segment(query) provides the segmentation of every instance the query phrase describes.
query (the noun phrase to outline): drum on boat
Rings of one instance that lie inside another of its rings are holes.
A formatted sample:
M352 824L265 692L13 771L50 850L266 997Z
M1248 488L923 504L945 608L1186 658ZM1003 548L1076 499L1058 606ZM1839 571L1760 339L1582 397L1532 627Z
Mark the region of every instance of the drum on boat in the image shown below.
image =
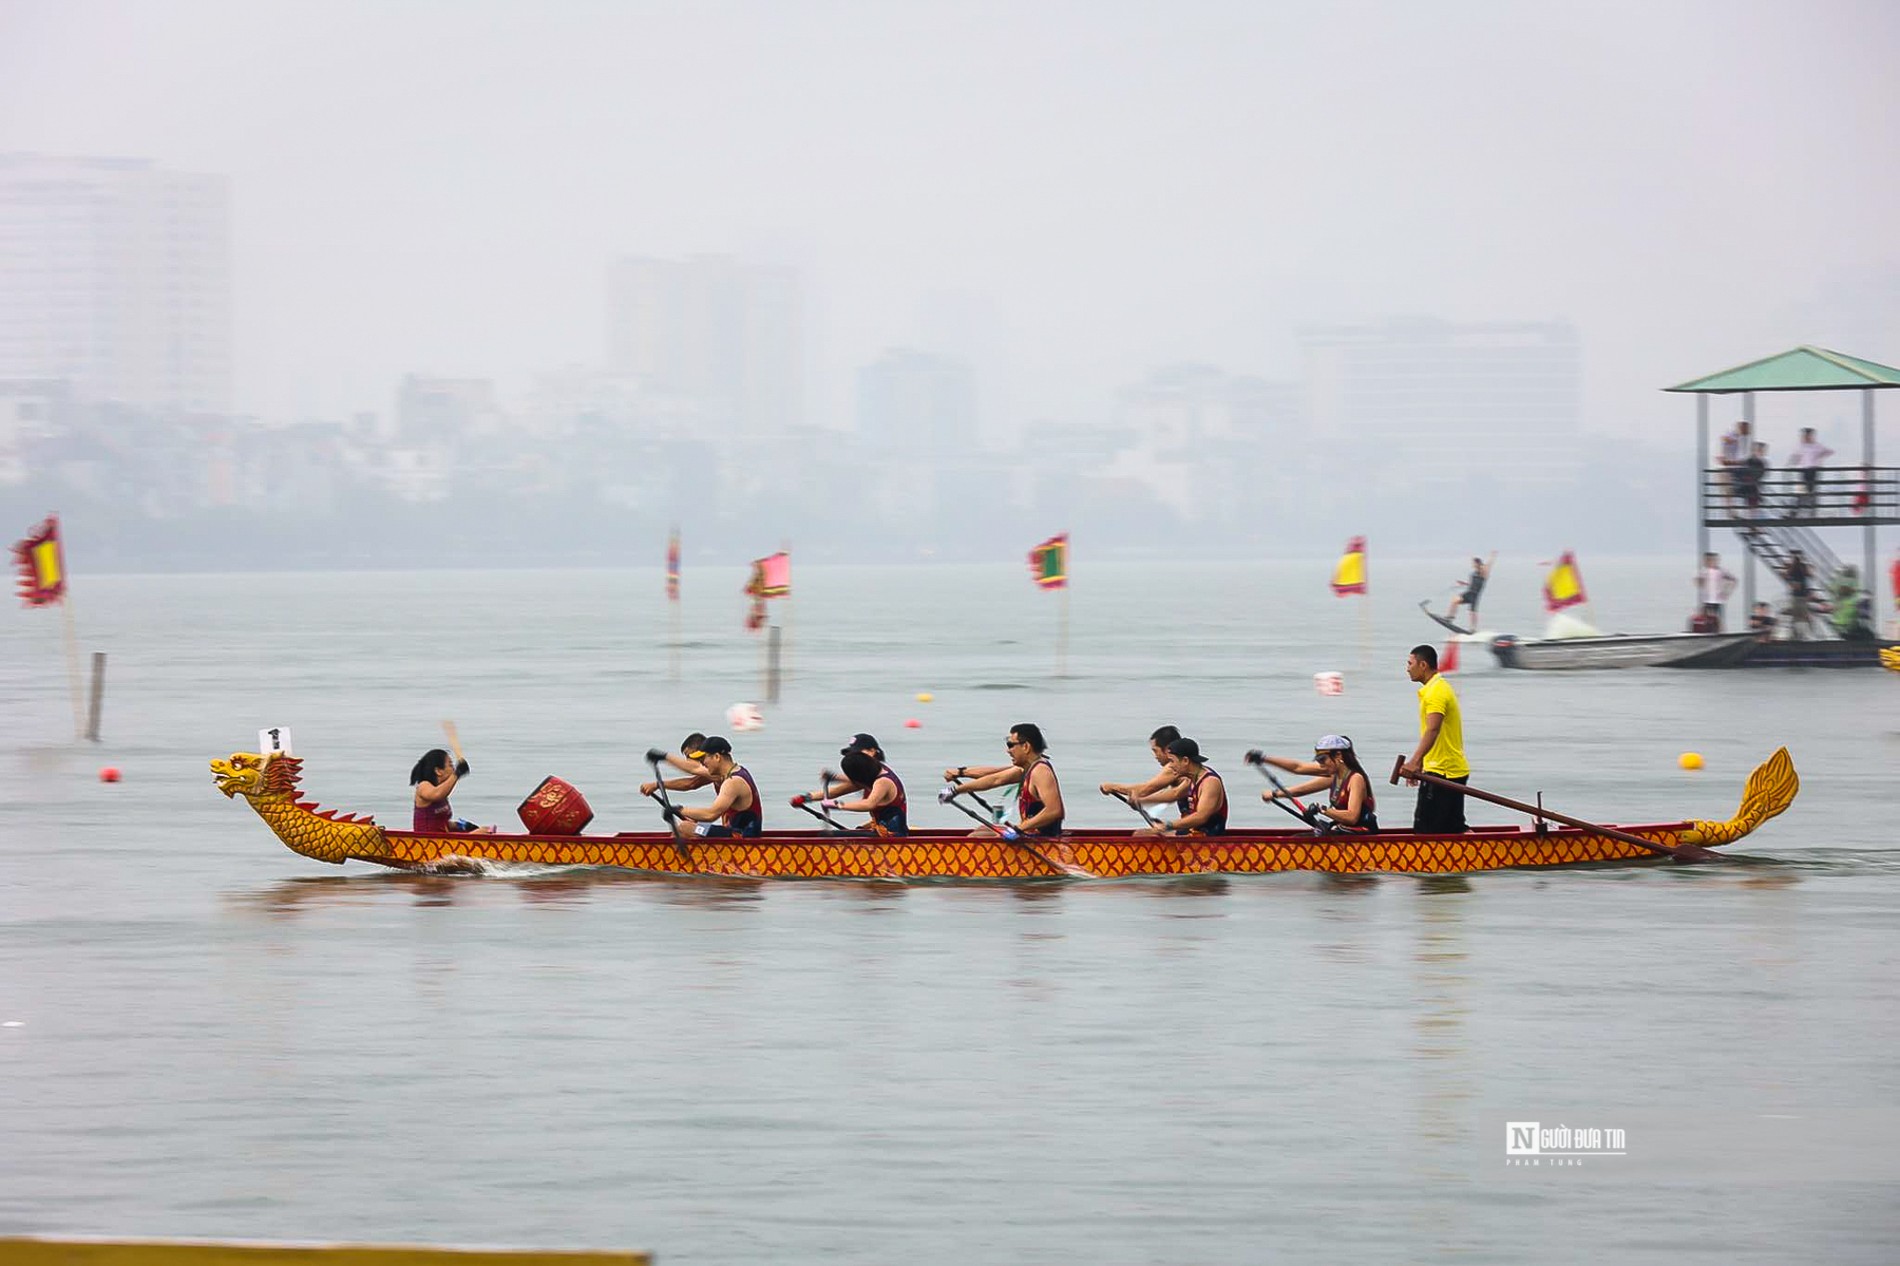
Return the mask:
M582 793L571 784L555 776L548 776L518 807L518 816L530 834L549 836L579 835L595 815Z

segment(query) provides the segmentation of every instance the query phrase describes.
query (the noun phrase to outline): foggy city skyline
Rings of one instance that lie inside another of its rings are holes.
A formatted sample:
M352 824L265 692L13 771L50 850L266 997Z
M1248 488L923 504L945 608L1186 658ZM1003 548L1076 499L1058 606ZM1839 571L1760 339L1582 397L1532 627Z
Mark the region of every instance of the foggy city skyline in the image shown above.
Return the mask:
M775 508L789 532L842 498L929 525L894 549L936 551L970 498L1038 510L1037 527L1112 507L1218 524L1211 502L1274 501L1286 516L1250 526L1312 548L1311 508L1377 530L1457 491L1440 527L1453 535L1602 493L1631 503L1602 539L1625 548L1684 533L1693 415L1659 387L1807 342L1886 360L1900 347L1899 179L1867 159L1869 139L1900 134L1900 95L1886 70L1900 16L1881 4L1516 9L1500 5L1352 8L869 5L248 7L5 3L0 15L0 151L13 164L121 165L164 187L164 279L126 287L125 311L152 307L145 291L194 291L185 326L115 314L170 357L171 396L70 379L63 404L17 405L21 419L113 400L135 413L232 415L232 426L177 432L179 477L132 499L99 470L164 467L140 449L101 462L85 443L45 440L36 461L0 452L0 485L49 466L69 485L167 517L195 503L335 513L340 486L357 482L420 505L454 495L574 497L652 518L771 519L774 471L805 495ZM1796 425L1814 423L1845 450L1859 425L1850 405L1766 401L1764 431L1783 453ZM121 353L112 384L153 381L157 352ZM220 447L203 474L181 455L207 438ZM163 428L90 418L72 433ZM1333 488L1342 459L1365 475Z

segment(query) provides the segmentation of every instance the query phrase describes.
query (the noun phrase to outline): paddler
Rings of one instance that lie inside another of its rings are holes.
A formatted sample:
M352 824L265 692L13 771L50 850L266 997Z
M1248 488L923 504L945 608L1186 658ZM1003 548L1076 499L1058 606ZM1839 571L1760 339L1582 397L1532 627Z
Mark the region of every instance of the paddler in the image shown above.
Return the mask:
M705 771L708 781L718 789L713 802L707 806L674 806L674 832L683 838L757 837L762 833L762 803L757 786L749 772L735 762L729 741L720 736L712 736L682 755Z
M826 767L821 770L821 788L806 799L814 803L821 799L845 796L854 792L862 794L871 791L870 785L858 783ZM856 752L868 755L880 766L886 765L886 757L876 738L868 733L858 732L838 751L841 758Z
M1019 784L1018 802L1019 818L1014 828L1025 834L1051 837L1060 835L1064 816L1064 805L1054 768L1046 757L1046 742L1038 726L1021 722L1010 729L1006 738L1006 747L1011 763L1005 766L961 766L944 770L944 778L956 794L982 791L1001 786Z
M1148 798L1176 785L1179 779L1169 771L1170 760L1169 745L1181 737L1178 728L1172 725L1163 725L1155 730L1150 737L1151 754L1160 768L1158 773L1139 784L1104 783L1099 786L1104 796L1117 796L1137 804L1148 802ZM1169 797L1170 801L1178 803L1177 798Z
M412 827L413 832L433 834L454 833L494 834L495 826L479 826L454 816L448 797L461 778L469 773L469 765L465 759L453 760L445 749L436 748L425 752L412 768L410 782L414 789Z
M1173 822L1161 822L1148 829L1157 834L1222 835L1226 832L1228 807L1223 780L1217 772L1207 766L1195 740L1178 736L1167 746L1168 762L1163 772L1171 779L1171 785L1145 798L1150 803L1174 802L1180 804L1180 816Z
M682 772L683 777L665 780L664 785L668 791L683 791L694 790L711 784L713 780L710 775L701 765L685 754L699 749L706 741L706 735L694 731L683 739L678 753L669 753L657 748L649 749L646 754L647 761L652 767L664 763ZM640 785L641 796L653 796L663 783L656 781L647 781Z
M1407 676L1418 685L1420 737L1414 751L1401 768L1401 773L1419 783L1413 830L1422 834L1455 834L1467 831L1463 793L1414 777L1422 771L1461 785L1468 781L1470 771L1463 749L1461 709L1454 691L1439 670L1436 648L1422 643L1411 650L1407 662Z
M821 798L793 797L794 807L813 801L825 811L836 810L867 813L879 835L908 836L907 800L902 782L888 766L863 750L847 749L842 756L844 781L833 786L863 789L863 795L852 799L839 798L836 791Z
M1267 802L1321 792L1327 793L1327 803L1310 806L1323 821L1315 825L1368 833L1377 831L1376 802L1370 780L1357 759L1351 740L1344 736L1329 733L1316 741L1314 759L1310 762L1272 756L1263 756L1261 761L1291 773L1318 776L1282 791L1276 787L1262 791L1262 799Z

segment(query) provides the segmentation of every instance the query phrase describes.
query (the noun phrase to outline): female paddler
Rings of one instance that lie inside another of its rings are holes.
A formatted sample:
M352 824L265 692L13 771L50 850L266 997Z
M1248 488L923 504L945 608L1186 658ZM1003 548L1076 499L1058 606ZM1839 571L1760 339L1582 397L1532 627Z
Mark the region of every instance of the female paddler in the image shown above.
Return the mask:
M1315 743L1315 758L1310 762L1271 756L1263 757L1265 763L1295 774L1316 774L1320 776L1286 789L1286 796L1296 796L1323 791L1328 793L1327 804L1310 806L1336 829L1370 833L1378 831L1374 796L1369 778L1358 762L1350 738L1329 733ZM1283 797L1278 787L1261 792L1262 800L1270 802Z
M414 789L412 830L417 833L437 834L452 833L494 833L495 826L481 826L455 817L449 802L449 796L461 777L470 772L467 760L451 761L450 755L445 749L429 749L412 768L410 782Z
M1060 836L1064 817L1064 807L1059 784L1051 763L1046 757L1046 743L1038 725L1023 722L1011 727L1005 741L1011 764L1004 766L961 766L944 770L944 778L956 795L1020 783L1018 797L1019 819L1014 828L1025 834L1049 837Z
M823 797L797 796L791 801L794 807L813 802L826 811L835 810L867 813L876 832L881 835L908 837L907 800L902 782L893 770L864 750L846 749L842 756L843 782L829 784ZM851 799L840 798L840 790L861 789L862 795Z

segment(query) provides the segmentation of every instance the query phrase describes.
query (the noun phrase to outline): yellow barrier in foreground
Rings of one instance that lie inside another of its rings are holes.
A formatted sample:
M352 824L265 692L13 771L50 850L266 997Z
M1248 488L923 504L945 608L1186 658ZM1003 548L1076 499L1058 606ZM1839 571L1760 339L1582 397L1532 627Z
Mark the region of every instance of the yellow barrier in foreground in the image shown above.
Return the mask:
M403 1245L277 1243L244 1241L122 1240L20 1237L0 1239L0 1262L8 1266L609 1266L651 1266L651 1255L635 1251L498 1249Z

